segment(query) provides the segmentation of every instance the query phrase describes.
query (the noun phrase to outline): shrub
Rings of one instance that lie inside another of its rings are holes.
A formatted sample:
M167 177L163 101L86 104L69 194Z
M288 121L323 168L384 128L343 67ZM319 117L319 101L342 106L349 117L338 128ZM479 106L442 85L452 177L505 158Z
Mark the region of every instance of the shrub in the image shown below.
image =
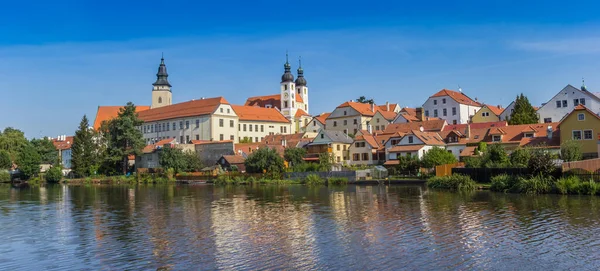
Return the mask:
M348 182L348 178L342 177L332 177L328 179L328 183L332 185L346 185Z
M233 183L233 180L226 175L220 175L214 180L214 184L217 185L224 185Z
M62 171L60 167L51 167L46 173L46 181L49 182L53 183L60 182L60 181L63 177Z
M12 166L12 162L10 156L10 154L5 150L0 150L0 169L10 169Z
M433 168L440 165L456 163L457 161L454 155L446 150L438 147L434 147L426 152L423 156L421 163L422 163L423 167L429 168Z
M582 159L582 155L581 146L577 141L573 140L565 140L561 145L561 158L566 162L574 161L578 161Z
M558 192L562 194L579 194L580 183L580 179L578 177L574 176L569 176L567 177L563 177L556 181L555 186Z
M490 190L500 192L504 192L508 191L511 187L513 177L509 175L505 174L500 174L502 175L497 175L492 177L491 180Z
M550 176L545 176L540 174L531 178L527 178L519 177L518 184L518 191L522 193L533 194L541 194L548 193L553 189L554 179Z
M165 172L165 173L167 180L172 181L176 180L175 179L174 177L175 175L175 170L172 168L168 168Z
M580 182L579 193L581 194L590 195L594 195L598 193L599 190L600 192L600 184L596 183L593 179L591 179L588 181Z
M9 172L5 170L0 170L0 183L6 182L10 182L11 181L11 177Z
M533 151L531 157L529 161L528 167L531 174L535 176L538 175L543 175L547 176L552 174L556 171L556 166L554 163L552 155L548 152L544 150L538 150Z
M468 176L463 175L459 174L453 174L453 175L441 177L433 177L427 180L427 186L431 188L438 188L454 190L461 191L472 191L476 189L476 183Z
M326 181L317 175L315 174L311 174L306 177L305 182L308 185L323 185L325 182Z

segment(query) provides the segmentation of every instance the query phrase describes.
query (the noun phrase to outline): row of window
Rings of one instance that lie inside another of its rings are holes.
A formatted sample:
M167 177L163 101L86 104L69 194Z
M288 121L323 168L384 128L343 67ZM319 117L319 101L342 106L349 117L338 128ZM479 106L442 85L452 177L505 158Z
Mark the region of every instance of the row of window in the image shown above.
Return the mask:
M144 134L149 133L161 132L170 131L177 131L177 123L175 122L169 123L168 121L164 123L160 123L145 125L141 128ZM184 121L179 121L179 130L188 129L190 128L190 120ZM200 128L200 120L196 118L195 123L195 128ZM224 127L224 119L219 119L219 127ZM229 126L233 129L235 121L230 119Z
M369 154L367 153L354 153L353 156L353 161L360 161L362 156L362 160L365 161L369 161Z
M358 124L358 119L353 119L353 124ZM344 126L348 125L348 120L344 120L343 123ZM334 127L337 127L337 121L334 121L333 124Z
M162 137L158 137L154 139L149 139L151 138L146 139L146 144L151 144L157 142L161 140L172 138L172 139L176 139L175 135L171 137L164 136ZM191 136L189 135L184 136L180 136L179 139L179 143L183 144L188 143L192 140ZM219 136L219 140L221 141L225 140L225 138L224 134L220 134ZM200 140L200 135L196 134L194 138L192 138L195 140ZM230 135L229 140L234 140L234 135Z
M568 107L568 101L566 100L560 100L556 101L556 107L559 108L563 108ZM577 99L573 99L573 105L575 106L580 105L578 104L585 105L586 104L585 99L586 98L581 98Z
M456 107L452 107L452 116L457 115L457 109ZM442 114L443 116L447 116L447 112L448 113L446 108L442 109ZM438 109L434 109L433 112L434 116L432 117L438 117ZM431 116L429 114L429 110L425 110L425 116L427 117Z
M442 104L446 104L446 98L442 98ZM438 103L438 101L434 99L433 102L434 105L437 105Z
M572 132L572 136L573 140L592 140L593 138L593 131L591 130L573 130Z

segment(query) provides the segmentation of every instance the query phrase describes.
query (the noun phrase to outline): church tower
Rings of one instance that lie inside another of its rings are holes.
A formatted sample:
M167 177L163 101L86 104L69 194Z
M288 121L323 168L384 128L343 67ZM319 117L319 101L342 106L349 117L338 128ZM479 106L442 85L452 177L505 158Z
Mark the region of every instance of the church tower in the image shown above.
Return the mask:
M293 118L295 114L298 107L296 100L296 93L295 88L294 77L291 71L291 67L288 60L288 55L286 52L286 62L284 65L284 73L282 77L280 85L281 87L280 93L281 91L281 112L286 118L291 119Z
M153 85L152 98L151 108L157 108L170 105L172 104L172 99L171 84L167 81L168 75L167 70L164 61L164 57L163 57L160 64L158 69L157 78L156 82L151 85Z
M309 108L308 91L307 82L305 78L303 73L303 69L301 65L301 59L299 59L299 67L297 70L297 78L295 82L296 88L296 94L302 98L301 101L302 99L303 104L299 108L303 109L306 113L309 113Z

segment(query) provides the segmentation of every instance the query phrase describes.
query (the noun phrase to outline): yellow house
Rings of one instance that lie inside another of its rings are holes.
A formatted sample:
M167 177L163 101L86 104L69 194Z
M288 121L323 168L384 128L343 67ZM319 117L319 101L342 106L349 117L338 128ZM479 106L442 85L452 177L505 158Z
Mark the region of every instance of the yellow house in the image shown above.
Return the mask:
M600 131L600 117L584 106L580 104L575 107L573 111L564 117L559 124L558 128L560 129L561 140L561 144L568 140L574 140L580 143L581 148L584 158L598 158L598 147L597 136Z
M471 118L472 123L496 122L500 121L500 115L503 111L502 107L500 106L495 106L486 104L478 110Z

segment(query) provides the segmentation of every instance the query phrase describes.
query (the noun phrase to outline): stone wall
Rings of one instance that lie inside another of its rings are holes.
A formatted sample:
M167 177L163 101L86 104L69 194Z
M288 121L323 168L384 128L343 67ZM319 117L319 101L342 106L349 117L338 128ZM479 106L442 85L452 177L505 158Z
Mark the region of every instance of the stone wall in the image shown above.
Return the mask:
M205 167L207 166L211 166L216 164L219 158L223 155L235 155L234 147L234 143L230 141L226 142L214 142L198 144L195 146L196 152Z

